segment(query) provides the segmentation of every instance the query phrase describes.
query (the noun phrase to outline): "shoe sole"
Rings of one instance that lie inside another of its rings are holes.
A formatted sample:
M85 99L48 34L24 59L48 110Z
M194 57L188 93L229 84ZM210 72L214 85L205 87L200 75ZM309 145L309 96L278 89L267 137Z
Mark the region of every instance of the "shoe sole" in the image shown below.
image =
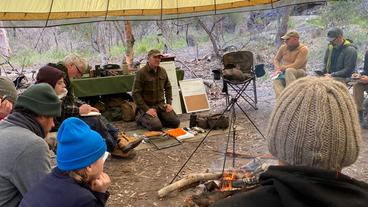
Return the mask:
M142 141L143 139L141 138L137 140L128 144L128 145L120 149L125 153L126 153L138 146Z

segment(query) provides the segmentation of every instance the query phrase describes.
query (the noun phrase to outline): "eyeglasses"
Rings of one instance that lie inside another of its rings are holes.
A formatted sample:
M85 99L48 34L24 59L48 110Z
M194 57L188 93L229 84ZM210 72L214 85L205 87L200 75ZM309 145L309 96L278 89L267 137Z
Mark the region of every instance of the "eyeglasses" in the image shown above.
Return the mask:
M83 75L83 73L79 68L77 65L74 65L79 73L79 74Z

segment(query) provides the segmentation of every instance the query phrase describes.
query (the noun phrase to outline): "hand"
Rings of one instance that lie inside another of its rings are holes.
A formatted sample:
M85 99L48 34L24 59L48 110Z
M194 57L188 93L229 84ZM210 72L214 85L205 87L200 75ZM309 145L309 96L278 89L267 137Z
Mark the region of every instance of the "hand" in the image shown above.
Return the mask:
M91 190L97 192L105 193L110 185L111 183L110 177L106 174L107 173L102 172L99 177L98 177L94 180L91 181L90 186Z
M13 108L13 105L10 101L6 100L5 100L1 103L0 108L0 119L6 118L5 117L9 114L10 114Z
M368 76L363 75L362 77L361 75L361 79L360 77L359 82L366 84L368 84Z
M158 116L157 115L156 109L152 108L151 108L149 109L148 109L146 113L151 116L154 117Z
M275 68L275 72L282 72L286 69L285 66L282 66Z
M169 104L165 104L164 107L166 112L171 112L173 109L171 105Z
M93 107L91 107L91 106L87 104L84 104L80 106L79 109L79 114L87 114L91 112Z

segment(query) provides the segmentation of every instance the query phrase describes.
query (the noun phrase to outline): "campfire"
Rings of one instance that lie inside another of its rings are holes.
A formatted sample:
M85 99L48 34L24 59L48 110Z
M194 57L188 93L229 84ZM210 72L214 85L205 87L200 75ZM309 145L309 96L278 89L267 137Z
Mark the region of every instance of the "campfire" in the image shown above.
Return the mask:
M241 190L244 186L248 185L249 186L258 184L257 183L257 179L253 173L242 170L225 170L223 174L222 178L220 191L226 191Z
M223 199L236 193L247 191L251 190L258 187L258 179L260 174L266 170L268 166L259 159L255 159L244 166L237 169L226 169L221 172L211 172L194 174L190 174L182 179L167 186L158 191L159 197L163 197L173 191L187 189L189 185L189 187L193 187L193 183L196 186L203 186L199 189L203 189L200 193L196 195L192 195L185 199L186 206L195 207L195 206L204 207L208 206L214 203L219 200Z

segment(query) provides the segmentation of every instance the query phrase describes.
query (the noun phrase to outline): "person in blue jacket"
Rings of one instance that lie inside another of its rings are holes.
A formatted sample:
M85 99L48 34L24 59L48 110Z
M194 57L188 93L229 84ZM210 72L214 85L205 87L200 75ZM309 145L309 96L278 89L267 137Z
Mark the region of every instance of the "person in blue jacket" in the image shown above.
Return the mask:
M57 154L57 165L50 174L46 176L37 184L27 192L20 203L20 207L60 207L105 206L109 195L108 188L111 182L109 176L103 172L103 168L107 147L101 135L95 131L91 130L89 126L83 121L77 118L73 117L65 120L60 127L57 136L58 143Z

